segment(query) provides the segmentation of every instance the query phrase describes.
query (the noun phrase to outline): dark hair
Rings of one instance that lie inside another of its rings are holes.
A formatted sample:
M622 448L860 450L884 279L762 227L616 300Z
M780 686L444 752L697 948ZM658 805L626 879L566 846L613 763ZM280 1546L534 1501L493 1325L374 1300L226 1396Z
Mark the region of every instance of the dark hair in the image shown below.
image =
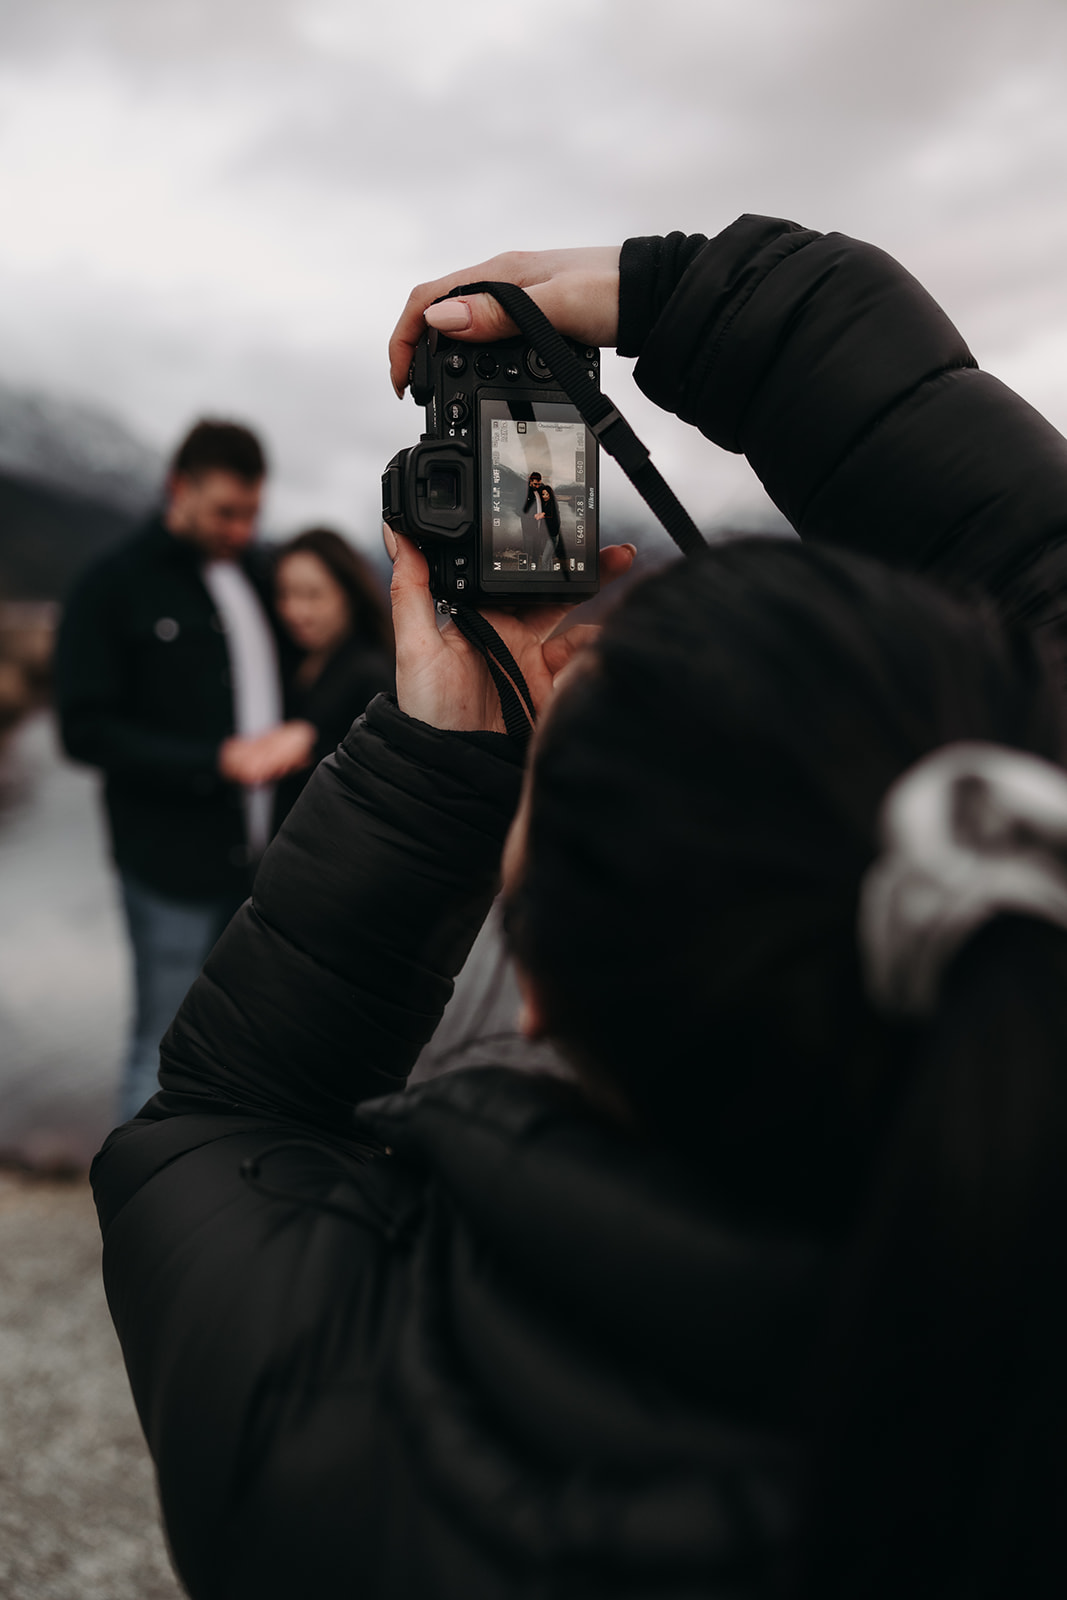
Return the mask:
M278 548L275 558L275 569L290 555L305 552L317 557L343 589L349 602L353 631L391 658L395 655L395 644L389 606L372 566L342 535L326 527L315 527L299 534Z
M516 956L537 981L550 1025L588 1083L620 1098L645 1133L697 1160L719 1204L756 1226L814 1229L846 1265L824 1329L822 1379L809 1393L814 1454L803 1587L812 1597L1062 1592L1067 1580L1058 1522L1067 1476L1059 1441L1065 1425L1062 1284L1067 1264L1067 934L1038 923L1006 919L992 924L954 963L935 1022L924 1030L895 1028L871 1011L861 983L855 935L859 883L877 851L876 816L889 784L927 752L956 739L990 740L1061 759L1061 725L1043 662L1029 639L917 581L844 555L779 540L731 542L635 586L607 622L595 652L554 708L535 746L525 869L508 902L507 923ZM1032 1582L1035 1551L1050 1561L1048 1586Z
M258 483L266 474L267 464L263 447L254 433L246 427L237 423L203 418L191 430L176 451L171 464L171 474L196 477L213 470L221 470L232 474L248 484Z
M534 479L541 481L542 479L542 474L538 471L532 471L529 475L528 482L532 483Z

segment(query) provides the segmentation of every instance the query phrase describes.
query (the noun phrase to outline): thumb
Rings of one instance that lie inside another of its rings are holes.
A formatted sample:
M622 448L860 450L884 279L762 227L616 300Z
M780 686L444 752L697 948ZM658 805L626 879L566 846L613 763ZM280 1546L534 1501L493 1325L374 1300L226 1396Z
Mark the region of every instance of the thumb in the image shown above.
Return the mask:
M563 633L554 635L546 641L543 650L545 664L553 678L554 687L558 687L559 676L575 662L581 659L584 653L595 643L600 631L599 624L576 624Z
M390 591L393 622L398 656L418 654L428 643L436 643L438 630L435 605L429 590L429 572L426 560L413 541L403 535L393 534L396 550Z

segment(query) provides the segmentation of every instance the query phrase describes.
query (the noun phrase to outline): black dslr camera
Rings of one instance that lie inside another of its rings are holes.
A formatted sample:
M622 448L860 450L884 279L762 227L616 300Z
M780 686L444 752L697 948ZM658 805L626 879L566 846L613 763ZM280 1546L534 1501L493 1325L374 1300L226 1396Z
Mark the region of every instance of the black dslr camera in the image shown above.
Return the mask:
M427 429L419 443L396 454L383 474L383 519L395 531L412 536L429 560L431 593L443 605L508 604L583 599L598 592L598 443L529 341L521 336L484 346L460 343L431 330L417 345L409 379L413 399L426 407ZM599 349L567 341L590 379L599 386Z

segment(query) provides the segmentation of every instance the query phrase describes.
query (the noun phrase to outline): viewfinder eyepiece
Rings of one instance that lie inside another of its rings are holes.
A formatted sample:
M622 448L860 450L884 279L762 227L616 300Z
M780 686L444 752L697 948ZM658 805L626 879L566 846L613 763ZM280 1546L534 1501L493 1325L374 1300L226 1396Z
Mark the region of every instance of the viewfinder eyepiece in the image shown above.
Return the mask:
M434 511L454 511L460 503L460 488L459 473L453 465L435 464L429 468L427 475L427 499L430 509Z

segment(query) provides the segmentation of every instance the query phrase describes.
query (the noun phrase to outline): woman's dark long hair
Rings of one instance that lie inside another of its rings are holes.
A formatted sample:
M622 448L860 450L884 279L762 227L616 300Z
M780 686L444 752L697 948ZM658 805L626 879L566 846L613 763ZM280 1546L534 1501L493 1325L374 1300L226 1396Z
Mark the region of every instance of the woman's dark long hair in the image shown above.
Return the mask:
M830 1240L841 1275L828 1305L821 1361L797 1407L812 1440L799 1590L814 1600L929 1594L978 1597L1067 1593L1067 1559L1060 1524L1067 1497L1064 1282L1067 1278L1067 934L1023 918L995 921L954 962L930 1027L901 1029L875 1015L864 996L855 938L859 884L877 852L876 817L889 784L925 754L955 740L987 740L1062 759L1058 705L1033 642L915 580L834 552L763 540L729 543L635 587L607 623L595 653L555 706L536 743L525 870L508 903L508 931L520 962L535 979L552 1028L593 1088L606 1086L647 1134L699 1164L723 1207L750 1221L814 1228Z
M275 557L275 568L290 555L306 552L318 558L345 592L351 609L353 633L392 659L395 655L395 643L389 606L376 575L369 562L340 534L328 527L315 527L302 532L278 548Z

